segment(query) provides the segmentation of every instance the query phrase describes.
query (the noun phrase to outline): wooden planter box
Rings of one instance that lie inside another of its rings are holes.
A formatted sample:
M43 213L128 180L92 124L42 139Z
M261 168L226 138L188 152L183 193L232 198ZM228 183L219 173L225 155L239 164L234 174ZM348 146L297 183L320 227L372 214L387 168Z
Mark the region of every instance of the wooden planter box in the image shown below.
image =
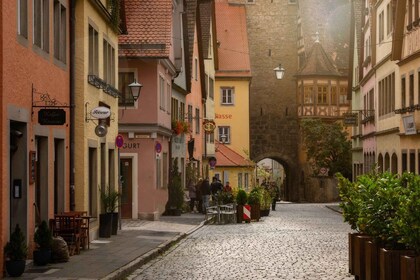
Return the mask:
M368 280L377 280L379 276L379 267L378 263L379 255L379 250L380 246L376 242L372 240L367 240L369 241L365 241L365 279Z
M400 279L403 280L416 280L420 279L420 256L417 256L405 255L400 257Z
M251 205L251 220L254 220L259 221L261 217L260 210L260 205L258 204L254 204L256 205Z
M401 272L400 264L400 260L402 256L411 255L414 253L409 250L390 250L383 248L379 248L379 280L399 280Z
M367 241L371 241L372 239L370 236L366 235L359 235L355 237L354 244L354 255L353 274L360 280L365 280L366 270L366 246Z

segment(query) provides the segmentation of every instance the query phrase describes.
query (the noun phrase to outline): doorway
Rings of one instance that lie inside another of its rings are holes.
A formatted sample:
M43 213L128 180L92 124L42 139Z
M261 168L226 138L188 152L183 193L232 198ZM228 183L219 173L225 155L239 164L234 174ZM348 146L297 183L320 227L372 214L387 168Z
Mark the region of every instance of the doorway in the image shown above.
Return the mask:
M132 171L133 162L132 158L121 158L120 161L121 183L122 187L121 200L121 218L130 219L132 218L132 204L133 200L132 185L132 175L133 169Z
M10 215L10 234L18 223L23 232L27 231L28 196L27 192L28 188L27 174L28 168L27 162L28 157L27 140L27 128L26 123L14 121L10 121L9 156L10 167L9 171L10 179L10 207L9 211Z

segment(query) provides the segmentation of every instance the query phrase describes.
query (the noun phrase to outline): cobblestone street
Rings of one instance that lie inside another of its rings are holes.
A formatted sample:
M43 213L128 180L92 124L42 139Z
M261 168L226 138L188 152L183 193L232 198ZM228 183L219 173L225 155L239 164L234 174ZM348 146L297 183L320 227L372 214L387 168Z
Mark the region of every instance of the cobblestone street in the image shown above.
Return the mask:
M329 209L323 204L292 204L282 203L277 205L277 211L270 211L270 216L249 224L215 225L206 225L183 240L162 256L155 259L134 272L128 279L274 279L302 279L325 280L353 279L348 272L348 256L347 237L350 227L344 223L341 215Z

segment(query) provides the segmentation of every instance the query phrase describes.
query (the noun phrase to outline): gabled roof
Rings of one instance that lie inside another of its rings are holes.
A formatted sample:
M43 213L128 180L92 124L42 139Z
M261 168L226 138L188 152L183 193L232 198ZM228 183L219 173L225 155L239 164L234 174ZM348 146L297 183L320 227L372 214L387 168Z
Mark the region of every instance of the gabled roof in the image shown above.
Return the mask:
M215 156L217 160L217 166L230 167L248 167L255 166L253 162L243 157L239 154L233 150L228 147L228 146L217 141L215 141L217 148L215 154Z
M201 0L199 4L199 20L201 31L201 32L202 54L204 59L208 58L209 49L210 35L210 28L212 9L212 1L210 0Z
M191 89L192 65L193 58L194 42L195 27L196 23L197 11L197 0L184 0L185 12L183 16L183 27L184 51L185 61L186 59L185 67L185 71L187 82L187 91L189 92Z
M319 41L316 41L313 45L311 50L307 58L306 63L304 67L298 71L297 76L311 76L315 75L330 76L341 76L341 75L336 68L331 59L326 53Z
M218 52L218 70L216 73L216 77L226 76L233 77L251 77L251 71L246 21L246 8L242 5L230 5L227 0L218 0L216 3L216 22L217 30Z
M127 35L119 35L119 55L134 58L169 58L171 44L172 12L172 0L126 0L122 3L125 5L123 9L125 16L127 31Z

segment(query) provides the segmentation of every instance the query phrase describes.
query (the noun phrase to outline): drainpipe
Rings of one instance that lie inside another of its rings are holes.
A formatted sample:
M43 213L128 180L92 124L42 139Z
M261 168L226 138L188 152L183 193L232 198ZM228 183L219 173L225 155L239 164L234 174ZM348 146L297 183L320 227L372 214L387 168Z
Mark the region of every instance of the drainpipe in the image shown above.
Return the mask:
M74 147L75 125L75 88L75 68L74 64L75 52L75 18L76 0L72 0L74 1L70 1L70 56L70 116L70 176L70 210L73 211L75 210L75 185L74 187L75 175L74 155L75 151Z

